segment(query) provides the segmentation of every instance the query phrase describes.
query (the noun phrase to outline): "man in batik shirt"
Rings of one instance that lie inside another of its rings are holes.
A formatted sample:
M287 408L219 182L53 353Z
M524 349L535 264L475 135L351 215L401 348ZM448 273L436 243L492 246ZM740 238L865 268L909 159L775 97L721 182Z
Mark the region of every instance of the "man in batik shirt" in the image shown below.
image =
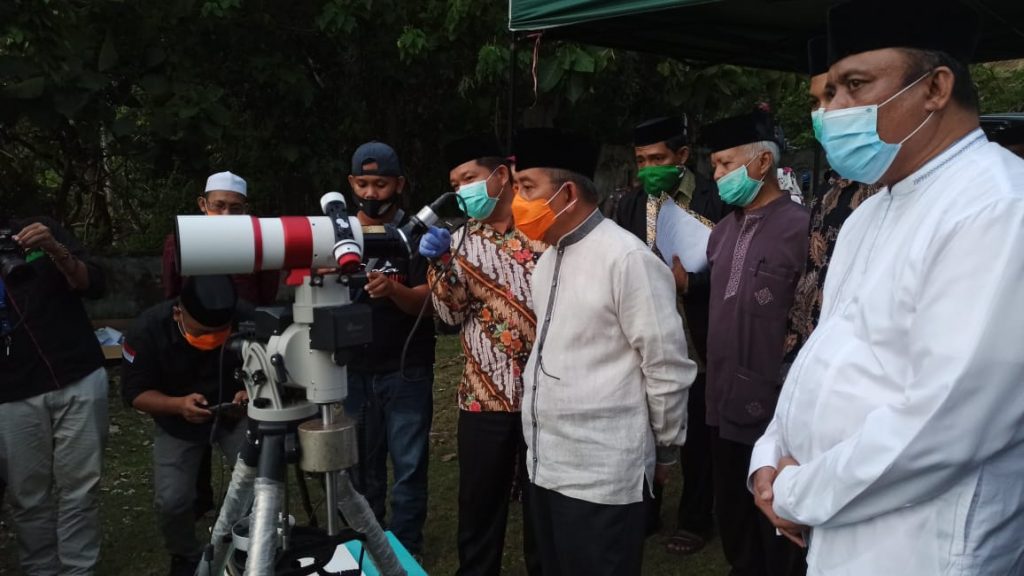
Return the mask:
M805 271L798 282L789 320L790 325L785 347L786 354L782 370L786 371L817 325L820 315L825 278L840 230L853 211L865 200L874 194L878 188L833 176L829 178L823 194L814 194L810 203L809 251ZM809 92L815 136L821 137L817 117L828 104L830 99L826 91L828 71L826 38L822 36L811 40L808 44L808 63L810 78Z
M492 139L471 136L451 143L444 149L451 185L458 192L458 204L471 220L453 236L446 230L432 227L420 243L420 253L432 260L429 275L435 310L444 322L461 327L461 337L466 363L458 392L459 414L457 438L460 463L458 529L459 575L497 575L500 571L509 500L518 476L525 468L525 452L520 413L523 388L522 373L534 342L536 321L532 306L531 279L534 265L547 245L530 240L514 226L511 207L513 197L510 164ZM530 573L536 573L529 524L524 522L524 551Z

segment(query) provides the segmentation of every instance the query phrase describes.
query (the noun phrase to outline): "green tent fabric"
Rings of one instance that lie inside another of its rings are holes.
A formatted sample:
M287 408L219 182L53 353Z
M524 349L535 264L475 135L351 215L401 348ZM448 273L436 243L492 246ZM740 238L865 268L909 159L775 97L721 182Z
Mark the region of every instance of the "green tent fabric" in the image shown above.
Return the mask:
M536 30L622 16L632 16L642 13L711 2L717 0L631 0L625 1L603 0L523 0L510 3L511 30Z
M543 30L545 39L566 39L594 45L666 55L681 59L714 63L726 63L806 73L806 39L823 33L826 12L829 2L821 0L634 0L617 2L610 0L509 0L510 29L514 31ZM984 32L975 58L979 63L1024 57L1024 0L964 0L980 11Z

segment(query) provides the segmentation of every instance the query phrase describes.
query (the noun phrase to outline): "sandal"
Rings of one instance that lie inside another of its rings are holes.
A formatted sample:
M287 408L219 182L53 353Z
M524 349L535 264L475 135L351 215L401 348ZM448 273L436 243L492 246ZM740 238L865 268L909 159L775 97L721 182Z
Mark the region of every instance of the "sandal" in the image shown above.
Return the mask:
M706 540L700 536L691 532L683 530L678 530L674 535L666 539L664 543L667 552L677 555L686 556L694 554L702 550L706 544Z

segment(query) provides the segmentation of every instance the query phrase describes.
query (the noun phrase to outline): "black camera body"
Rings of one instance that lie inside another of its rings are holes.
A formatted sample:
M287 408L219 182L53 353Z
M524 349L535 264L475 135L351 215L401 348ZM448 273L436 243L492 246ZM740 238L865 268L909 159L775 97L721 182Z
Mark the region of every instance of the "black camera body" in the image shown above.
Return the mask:
M0 224L0 279L9 284L15 284L30 278L33 271L24 258L24 252L14 239L15 232L8 223Z

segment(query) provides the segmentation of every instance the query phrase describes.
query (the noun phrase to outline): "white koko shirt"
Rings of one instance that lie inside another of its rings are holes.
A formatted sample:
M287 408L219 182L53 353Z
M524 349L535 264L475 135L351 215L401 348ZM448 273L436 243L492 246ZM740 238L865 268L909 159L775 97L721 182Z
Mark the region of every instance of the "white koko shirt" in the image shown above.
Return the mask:
M792 455L801 465L785 468L776 479L774 509L779 516L810 527L809 575L890 576L984 575L1024 575L1024 161L986 139L977 129L891 189L884 189L861 205L842 228L826 280L821 321L790 370L771 425L755 447L750 470L775 465L781 455Z
M685 442L688 389L697 374L696 364L687 357L687 344L676 306L674 281L668 267L639 239L595 211L590 218L541 255L533 274L533 295L538 321L538 336L524 373L523 430L528 448L527 465L532 483L567 496L599 504L620 505L642 501L645 474L653 482L655 447L681 446Z

